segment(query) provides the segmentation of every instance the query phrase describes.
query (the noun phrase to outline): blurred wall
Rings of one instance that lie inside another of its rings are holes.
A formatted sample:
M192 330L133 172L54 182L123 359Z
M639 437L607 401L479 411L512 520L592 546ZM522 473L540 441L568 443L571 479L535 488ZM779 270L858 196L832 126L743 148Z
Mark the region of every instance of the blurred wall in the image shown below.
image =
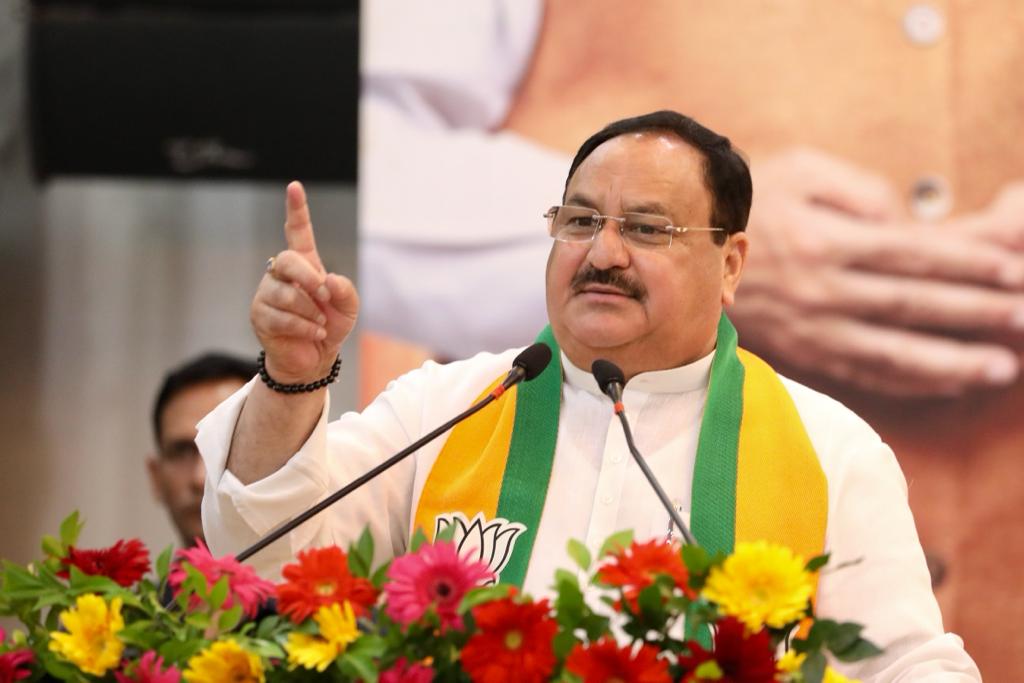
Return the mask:
M0 1L0 288L4 302L0 332L0 431L7 439L0 453L0 557L26 562L37 555L39 536L55 531L62 517L77 508L88 522L81 541L84 546L106 545L121 537L139 536L154 550L177 540L168 520L152 500L144 467L144 456L154 447L149 420L152 402L165 370L192 355L213 348L254 356L258 349L248 323L248 304L268 257L283 249L284 183L215 183L114 180L61 180L42 187L33 186L29 168L22 69L23 28L12 1ZM332 269L355 276L355 193L352 187L313 185L308 187L321 252ZM343 377L332 390L332 415L355 405L356 344L346 346Z

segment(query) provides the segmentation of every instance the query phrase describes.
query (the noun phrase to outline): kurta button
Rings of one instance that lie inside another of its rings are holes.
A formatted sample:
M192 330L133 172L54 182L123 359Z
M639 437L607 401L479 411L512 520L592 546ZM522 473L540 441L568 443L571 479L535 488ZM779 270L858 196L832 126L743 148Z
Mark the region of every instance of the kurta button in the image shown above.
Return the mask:
M606 505L610 505L613 501L614 500L613 496L609 495L606 495L601 498L601 502Z
M935 175L928 175L918 179L911 188L910 197L910 209L915 219L922 221L936 221L947 217L952 209L952 195L949 185L943 177Z
M904 31L911 42L920 46L927 46L935 44L943 36L945 29L945 20L942 12L931 4L921 3L911 6L904 15L903 22Z

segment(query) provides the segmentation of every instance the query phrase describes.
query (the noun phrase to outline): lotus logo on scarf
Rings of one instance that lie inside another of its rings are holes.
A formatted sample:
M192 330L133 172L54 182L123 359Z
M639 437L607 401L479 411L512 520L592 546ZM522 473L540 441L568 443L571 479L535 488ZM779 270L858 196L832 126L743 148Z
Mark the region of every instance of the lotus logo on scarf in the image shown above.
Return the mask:
M471 521L461 512L442 513L436 517L435 536L448 527L455 526L453 538L460 556L483 562L498 576L511 558L516 538L527 529L525 525L499 517L489 521L481 513L477 513ZM486 583L494 584L493 580Z

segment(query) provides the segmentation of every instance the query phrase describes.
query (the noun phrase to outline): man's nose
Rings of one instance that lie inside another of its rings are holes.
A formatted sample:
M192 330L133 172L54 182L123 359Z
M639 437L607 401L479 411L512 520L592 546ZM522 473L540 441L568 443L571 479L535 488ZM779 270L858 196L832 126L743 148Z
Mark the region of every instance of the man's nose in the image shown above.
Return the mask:
M621 222L613 218L604 218L602 226L594 237L587 257L590 264L599 270L607 270L614 267L625 268L630 264L630 254L621 233Z

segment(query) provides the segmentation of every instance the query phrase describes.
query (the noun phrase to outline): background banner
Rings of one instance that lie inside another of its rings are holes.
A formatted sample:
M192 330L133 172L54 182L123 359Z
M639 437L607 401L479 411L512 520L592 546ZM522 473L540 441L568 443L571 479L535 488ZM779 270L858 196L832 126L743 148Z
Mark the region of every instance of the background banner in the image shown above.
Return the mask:
M1024 451L1024 383L1020 379L1020 351L1024 335L1024 86L1024 6L1016 2L734 2L498 2L372 3L365 8L360 179L360 266L365 328L389 337L390 365L382 363L362 378L365 397L391 375L427 355L446 359L527 343L544 323L543 270L549 244L542 213L559 200L571 156L584 138L611 120L664 108L678 109L731 138L749 157L754 178L750 260L731 316L745 345L786 374L845 402L880 432L900 460L947 628L960 634L988 679L1024 679L1024 640L994 637L991 625L1024 622L1024 598L1016 576L1024 555L1024 485L1019 463Z

